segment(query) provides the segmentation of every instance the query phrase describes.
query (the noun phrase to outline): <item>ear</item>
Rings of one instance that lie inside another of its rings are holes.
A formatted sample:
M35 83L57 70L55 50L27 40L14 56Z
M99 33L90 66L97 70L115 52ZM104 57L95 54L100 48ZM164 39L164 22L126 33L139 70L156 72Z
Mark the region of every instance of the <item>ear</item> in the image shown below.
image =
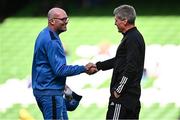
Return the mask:
M126 18L123 22L125 23L123 24L127 24L128 22L128 20Z
M55 23L55 20L53 19L52 19L48 22L52 25L56 24Z

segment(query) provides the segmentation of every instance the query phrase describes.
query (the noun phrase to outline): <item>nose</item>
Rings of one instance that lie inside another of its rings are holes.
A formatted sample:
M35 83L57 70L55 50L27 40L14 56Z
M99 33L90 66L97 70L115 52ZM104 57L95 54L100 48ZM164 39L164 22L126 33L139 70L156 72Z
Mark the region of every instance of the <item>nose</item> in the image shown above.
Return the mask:
M116 26L117 24L117 20L115 18L114 23Z
M67 16L67 19L65 21L66 25L69 21L69 18Z
M118 26L117 25L116 22L115 20L114 25Z
M68 21L65 21L65 24L68 24Z

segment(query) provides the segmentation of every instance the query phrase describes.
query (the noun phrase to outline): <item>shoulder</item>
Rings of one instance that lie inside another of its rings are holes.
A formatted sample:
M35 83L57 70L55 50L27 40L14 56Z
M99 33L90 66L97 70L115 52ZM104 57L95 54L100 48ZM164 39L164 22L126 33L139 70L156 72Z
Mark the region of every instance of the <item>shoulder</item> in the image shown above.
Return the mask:
M39 34L37 40L38 38L37 42L38 41L42 44L46 46L58 46L59 42L58 44L58 39L54 36L53 32L48 29L49 28L44 28Z
M38 38L41 39L49 39L50 37L47 29L45 27L39 34Z
M133 29L132 31L128 33L126 37L127 37L127 41L130 42L137 42L145 39L143 38L142 34L136 29Z
M55 40L59 40L57 38L52 31L47 28L44 28L39 34L40 37L41 35L41 38L46 39L51 41L52 39L52 41Z

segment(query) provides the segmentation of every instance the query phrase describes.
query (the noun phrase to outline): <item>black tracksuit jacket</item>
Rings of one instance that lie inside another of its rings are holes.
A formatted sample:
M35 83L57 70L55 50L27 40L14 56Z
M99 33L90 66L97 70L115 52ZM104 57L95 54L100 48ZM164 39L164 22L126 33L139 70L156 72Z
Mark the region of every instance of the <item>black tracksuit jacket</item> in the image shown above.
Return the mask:
M110 90L111 94L110 99L110 101L114 101L116 103L120 103L122 104L129 109L134 110L140 103L141 88L140 83L142 76L144 67L145 49L145 45L143 37L136 27L129 29L127 32L123 33L123 37L120 44L117 49L115 57L111 59L102 62L98 62L96 63L98 70L104 70L113 69L113 73L111 81ZM115 98L113 94L114 90L115 91L121 96L119 98Z

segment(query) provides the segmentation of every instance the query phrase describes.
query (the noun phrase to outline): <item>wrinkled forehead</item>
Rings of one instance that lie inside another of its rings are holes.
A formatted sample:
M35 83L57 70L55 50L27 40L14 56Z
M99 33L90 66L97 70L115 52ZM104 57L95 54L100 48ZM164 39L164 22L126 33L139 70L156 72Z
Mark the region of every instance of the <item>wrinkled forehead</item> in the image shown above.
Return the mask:
M58 8L52 8L48 13L48 17L50 18L59 17L57 18L62 18L67 17L67 16L66 12L62 9Z
M58 17L62 18L67 17L67 15L65 11L63 10L59 10L55 12L54 17Z
M114 15L115 20L120 19L119 17L115 15L115 17Z

